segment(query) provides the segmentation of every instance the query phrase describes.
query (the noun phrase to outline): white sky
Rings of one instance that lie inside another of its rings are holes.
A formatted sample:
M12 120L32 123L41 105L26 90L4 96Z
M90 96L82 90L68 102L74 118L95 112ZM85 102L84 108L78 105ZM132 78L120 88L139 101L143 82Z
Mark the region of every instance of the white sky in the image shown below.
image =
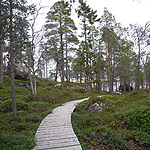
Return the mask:
M131 24L135 24L136 23L140 25L145 25L147 21L150 21L150 0L86 0L88 5L90 5L91 8L98 11L97 12L97 13L100 18L103 13L105 7L114 15L118 23L121 23L122 27L128 27L130 23ZM29 3L34 3L38 5L40 2L41 4L41 6L48 6L48 7L44 9L42 9L41 13L45 13L42 15L40 15L37 21L37 25L40 26L42 26L45 22L45 17L50 8L47 8L50 7L59 0L28 0ZM76 18L74 21L76 22ZM75 16L72 17L75 18ZM78 27L77 23L76 24ZM79 0L75 0L77 1Z

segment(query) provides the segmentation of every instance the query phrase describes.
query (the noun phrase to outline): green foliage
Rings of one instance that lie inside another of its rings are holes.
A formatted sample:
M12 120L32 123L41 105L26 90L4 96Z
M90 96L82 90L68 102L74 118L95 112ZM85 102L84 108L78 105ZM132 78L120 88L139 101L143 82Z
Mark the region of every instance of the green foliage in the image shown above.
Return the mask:
M24 95L28 95L30 93L31 95L31 92L25 88L23 87L15 87L16 96L18 94Z
M23 135L15 135L1 134L0 132L0 149L3 150L31 150L33 148L34 144L34 136L33 134Z
M150 106L145 107L147 106L135 107L134 105L133 108L127 110L121 114L120 113L121 121L122 119L124 125L125 125L129 128L133 130L133 129L136 130L140 130L145 131L149 133L150 133L149 127L150 121Z
M83 150L90 149L99 149L103 150L108 149L118 149L122 150L123 149L127 150L132 149L136 149L138 150L143 149L148 150L150 145L150 125L149 127L150 121L150 106L148 105L150 101L150 95L144 92L140 91L134 91L130 93L125 95L111 95L100 97L93 96L93 103L101 103L105 104L102 112L97 112L95 111L91 114L88 109L90 105L90 101L86 101L78 105L72 115L72 122L74 130L77 135L82 146Z
M142 146L146 146L149 147L150 145L150 134L149 133L137 130L132 130L131 133L131 137L129 138L133 138L136 142Z
M44 111L47 107L47 110L49 106L50 108L50 104L46 102L31 102L33 103L29 103L31 104L29 105L37 111Z
M32 94L24 95L19 94L21 95L16 95L16 99L18 100L25 101L26 102L34 100L32 99L34 98L30 95Z
M39 122L40 123L42 121L43 117L41 115L37 114L30 114L29 116L28 114L28 118L27 116L25 120L28 122L35 122L33 123Z
M0 99L3 100L9 99L11 96L11 88L10 87L6 87L4 85L2 89L0 89Z
M12 110L11 89L11 88L8 83L4 81L4 85L1 86L0 91L0 100L3 100L0 104L0 129L1 127L0 134L0 149L5 150L24 150L33 149L34 144L35 146L34 140L34 136L40 123L46 116L47 115L52 112L53 109L59 106L68 101L80 98L84 98L89 96L88 95L87 93L83 94L82 93L84 88L78 84L69 83L65 83L68 85L68 88L64 88L60 87L56 88L55 85L59 82L38 79L37 81L38 87L37 86L38 95L39 97L37 101L33 100L31 93L31 92L26 89L22 87L16 87L15 89L16 93L17 111L17 119L14 120Z
M1 112L12 112L12 99L9 99L5 101L0 104L0 108ZM16 100L17 108L17 110L27 110L31 109L30 105L27 103L21 100Z

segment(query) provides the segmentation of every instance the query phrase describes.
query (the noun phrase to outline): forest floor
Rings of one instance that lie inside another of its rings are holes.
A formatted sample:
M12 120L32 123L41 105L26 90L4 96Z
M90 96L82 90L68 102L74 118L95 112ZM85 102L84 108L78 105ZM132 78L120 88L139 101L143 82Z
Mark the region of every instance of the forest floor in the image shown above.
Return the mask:
M122 95L117 95L117 94L100 97L95 96L93 99L93 103L98 103L103 105L102 112L94 111L91 113L89 109L90 104L90 100L81 103L76 107L75 112L72 113L72 122L74 130L78 138L83 150L149 150L150 148L150 94L146 92L140 91L135 91Z
M75 110L72 114L72 120L73 128L78 138L83 150L128 150L149 150L150 144L150 94L146 92L140 91L135 91L122 95L117 94L104 96L105 97L96 97L99 95L104 95L109 93L102 93L98 94L94 88L93 91L93 103L99 103L105 104L102 112L98 112L94 111L91 113L88 109L90 105L90 100L83 102L77 106ZM4 78L4 84L0 86L0 150L31 150L35 145L34 139L37 130L42 120L55 108L65 103L76 99L80 99L84 98L89 97L89 93L85 93L85 88L79 84L71 83L67 83L67 88L59 87L54 87L58 82L46 80L37 79L37 87L38 99L35 101L32 96L31 92L23 87L15 87L17 106L17 119L13 118L12 108L11 91L10 82L10 78ZM29 81L24 81L15 80L16 86L19 83L25 83L29 84Z
M67 88L59 87L55 87L55 86L58 82L47 80L45 80L37 79L37 87L38 99L36 100L33 99L31 92L23 87L15 87L17 107L17 119L13 119L12 106L11 93L10 78L6 77L5 79L4 77L4 84L0 86L0 141L0 149L3 150L31 150L35 146L34 137L35 139L35 134L41 122L48 114L52 112L53 109L65 103L76 99L80 99L84 98L89 97L89 93L85 93L85 89L84 86L78 85L80 84L70 83L65 83L67 84ZM29 80L25 81L15 80L15 83L21 83L21 84L25 83L29 84Z

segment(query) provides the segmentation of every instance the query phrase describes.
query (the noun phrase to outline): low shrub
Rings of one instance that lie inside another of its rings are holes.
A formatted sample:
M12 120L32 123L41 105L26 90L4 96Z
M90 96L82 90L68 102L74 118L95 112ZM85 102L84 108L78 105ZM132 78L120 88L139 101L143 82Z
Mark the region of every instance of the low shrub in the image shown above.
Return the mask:
M150 134L149 134L146 132L141 131L137 130L132 130L131 133L131 137L129 138L133 138L135 142L141 146L143 146L150 147Z
M0 149L3 150L31 150L35 144L34 143L34 134L27 133L29 134L27 135L12 135L4 134L0 134Z
M16 95L16 99L18 100L25 101L26 102L34 100L33 99L32 95L30 94L26 95Z
M121 139L119 135L111 130L112 129L107 128L102 126L103 127L99 127L97 131L99 134L98 133L99 138L98 140L99 144L103 143L102 146L98 147L100 148L107 149L111 149L124 150L128 150L130 149L128 145L127 147L127 142Z
M12 99L8 99L10 100L7 100L1 103L0 108L1 111L4 112L12 112ZM29 110L31 108L29 104L25 102L20 100L16 100L17 110Z
M149 128L150 120L150 107L140 106L142 107L135 107L131 109L126 111L122 116L121 114L124 125L126 125L131 129L135 129L135 130L137 129L145 131L149 131L147 129ZM150 134L150 131L149 132Z
M30 106L38 111L42 111L47 109L45 108L47 108L51 105L49 103L45 102L33 102L29 104L31 105Z
M27 115L26 120L28 122L41 122L43 118L41 115L37 114L32 114L28 116Z
M15 89L16 95L20 95L18 94L23 95L28 95L30 93L31 95L31 92L25 88L23 87L15 87Z
M9 87L4 87L4 85L2 89L0 89L0 100L2 100L3 101L8 99L11 98L11 88Z

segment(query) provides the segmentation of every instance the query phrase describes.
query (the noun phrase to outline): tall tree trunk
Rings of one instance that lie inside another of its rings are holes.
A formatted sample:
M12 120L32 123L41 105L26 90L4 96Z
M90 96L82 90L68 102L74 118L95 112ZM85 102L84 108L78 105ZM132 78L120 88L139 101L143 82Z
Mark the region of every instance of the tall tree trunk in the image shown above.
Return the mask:
M66 81L68 82L69 81L68 78L68 46L67 43L68 45L67 40L67 33L66 35Z
M46 68L46 78L48 78L48 61L46 56L45 66Z
M92 83L90 79L89 83L90 89L90 100L91 112L93 111L92 105L93 101L92 96Z
M2 42L2 36L0 34L0 83L3 84L3 55Z
M61 51L61 83L63 87L64 85L64 55L63 42L63 34L61 30L60 37ZM62 27L62 23L60 20L60 30Z
M87 39L86 26L85 24L85 32L84 30L85 34L85 45L86 49L85 47L86 51L86 71L85 69L86 75L86 79L87 91L90 92L89 78L89 61L88 63L89 59L88 56L89 58L88 52L88 48Z
M34 62L32 53L30 50L28 53L28 61L29 71L30 83L32 95L35 101L36 100L37 100L36 83L36 79L35 75L34 66L32 62L33 60ZM32 72L31 70L32 68Z
M14 55L13 48L13 29L12 31L13 27L13 20L12 22L13 15L13 11L12 7L13 3L13 0L10 0L10 63L11 67L10 65L11 69L10 68L11 76L11 93L12 99L13 113L14 118L17 118L17 109L15 95L15 90L14 75L14 60L13 53Z
M3 84L3 49L2 49L2 41L4 41L2 40L2 36L1 33L0 33L0 83ZM1 15L1 9L0 9L0 15ZM1 32L1 31L0 32Z
M138 62L137 75L136 88L138 91L139 89L139 79L140 65L140 50L141 52L140 44L140 40L138 36L138 47L139 51L138 58Z
M35 100L37 100L37 96L36 83L36 79L35 70L33 74L34 82L34 96Z
M110 58L111 60L110 55L110 50L108 45L108 54L109 68L109 80L110 82L109 91L112 95L113 93L112 85L113 86L112 84L114 83L112 83L113 81L112 72L111 62ZM108 44L109 46L109 43Z
M111 60L110 46L109 41L109 32L107 27L107 37L108 35L107 40L107 44L108 54L109 68L109 82L110 80L109 84L110 82L109 90L110 94L113 94L113 88L112 90L113 84L113 80L112 73ZM106 26L107 26L107 25L106 24Z
M100 73L101 69L100 64L101 66L100 62L101 64L101 54L100 56L101 51L100 44L101 46L100 38L99 40L99 46L98 59L98 67L97 65L98 69L98 73L96 73L96 80L100 80ZM98 93L100 93L101 87L100 83L101 84L99 81L97 84L96 82L96 88ZM93 40L94 40L94 39L93 38Z
M33 81L31 68L32 64L31 66L31 54L32 56L30 49L28 52L28 61L29 71L30 83L32 95L34 98L35 93L34 95L34 90Z
M56 66L56 70L55 77L55 81L57 81L58 75L58 61L57 59Z

